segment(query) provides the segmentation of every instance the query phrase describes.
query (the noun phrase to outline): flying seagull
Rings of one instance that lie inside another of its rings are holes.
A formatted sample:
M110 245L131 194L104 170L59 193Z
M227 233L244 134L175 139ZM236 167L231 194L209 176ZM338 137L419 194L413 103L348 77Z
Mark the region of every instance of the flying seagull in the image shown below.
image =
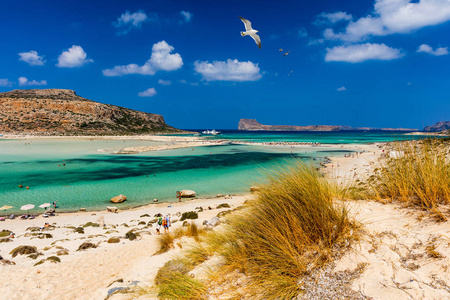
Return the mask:
M253 29L252 29L250 21L242 17L239 17L244 24L245 26L246 31L245 32L241 32L241 34L243 37L247 35L251 36L260 49L261 49L261 41L259 36L257 35L258 31Z
M289 53L290 52L292 51L288 51L287 52L283 54L283 57L288 55Z
M278 50L281 52L283 52L283 49L281 48Z

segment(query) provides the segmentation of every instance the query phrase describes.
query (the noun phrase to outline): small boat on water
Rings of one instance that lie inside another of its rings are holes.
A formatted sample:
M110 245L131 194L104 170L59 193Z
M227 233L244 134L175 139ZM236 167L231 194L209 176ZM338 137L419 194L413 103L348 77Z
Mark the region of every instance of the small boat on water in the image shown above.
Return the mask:
M202 134L207 135L218 135L222 133L219 131L217 131L213 129L214 130L207 130L202 132Z

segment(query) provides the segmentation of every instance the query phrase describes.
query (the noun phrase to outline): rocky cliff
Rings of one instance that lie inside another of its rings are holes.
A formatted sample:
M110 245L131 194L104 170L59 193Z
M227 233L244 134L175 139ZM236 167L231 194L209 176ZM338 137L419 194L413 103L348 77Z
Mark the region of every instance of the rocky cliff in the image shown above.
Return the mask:
M33 89L29 90L15 90L8 92L0 93L0 133L21 133L59 135L90 135L94 134L107 135L132 134L140 134L160 132L178 132L179 130L167 125L161 115L142 112L112 105L104 104L86 99L76 95L75 91L64 89Z
M441 121L431 126L426 126L424 129L425 132L438 132L450 129L450 121Z
M358 127L354 128L349 126L317 125L301 126L279 125L265 125L261 124L255 119L241 119L238 126L238 130L257 131L341 131L350 130L369 131L373 130L388 131L417 131L417 129L405 128L378 128L362 127Z
M238 130L257 131L263 131L261 130L268 131L335 131L342 130L346 127L340 126L318 125L301 126L279 125L265 125L261 124L255 119L241 119L238 126Z

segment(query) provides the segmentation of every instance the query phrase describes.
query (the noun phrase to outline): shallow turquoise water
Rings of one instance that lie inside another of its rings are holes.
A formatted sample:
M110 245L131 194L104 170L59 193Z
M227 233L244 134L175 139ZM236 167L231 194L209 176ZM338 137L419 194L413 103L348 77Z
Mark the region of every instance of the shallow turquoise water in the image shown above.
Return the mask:
M133 155L116 155L108 153L125 146L120 141L56 140L34 140L26 145L29 141L20 140L0 140L0 206L5 204L15 206L8 213L17 211L22 205L31 203L36 205L57 200L60 210L67 211L77 210L81 207L92 209L103 209L110 204L109 199L119 194L125 194L129 200L117 206L123 207L136 206L151 203L155 197L161 201L176 201L175 192L182 189L191 189L196 191L199 197L213 196L217 194L237 194L247 192L252 184L263 180L262 170L291 162L298 158L306 160L316 157L321 158L329 156L331 152L317 152L312 149L291 149L287 147L268 149L256 146L234 145L199 147L194 150L190 149L150 152ZM126 146L150 144L127 141ZM30 187L30 189L18 188L19 184ZM97 152L101 148L108 152ZM36 212L44 210L35 207Z
M36 205L35 212L43 212L37 206L45 202L58 201L59 209L63 211L72 211L84 207L88 209L103 209L110 204L109 199L120 194L126 195L129 200L117 206L122 207L136 206L152 203L154 198L166 202L176 201L175 195L177 190L188 189L195 190L200 198L219 194L238 194L248 192L250 186L264 179L263 170L292 163L294 159L311 160L316 157L316 163L332 153L342 155L347 152L334 147L325 149L313 148L270 147L238 145L213 146L142 153L134 155L116 155L111 153L124 147L166 144L161 142L112 140L48 139L20 140L8 140L0 139L0 206L7 204L15 207L7 212L19 212L20 206L31 203ZM223 136L213 137L252 141L296 141L330 143L370 142L392 140L412 137L401 135L352 134L330 133L305 133L260 133L224 132ZM19 184L30 187L30 189L18 188Z

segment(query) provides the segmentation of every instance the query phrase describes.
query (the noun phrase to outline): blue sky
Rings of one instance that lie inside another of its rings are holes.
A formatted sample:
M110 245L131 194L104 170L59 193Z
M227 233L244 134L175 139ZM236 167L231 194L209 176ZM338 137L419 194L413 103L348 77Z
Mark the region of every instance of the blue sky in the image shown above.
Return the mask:
M316 124L385 127L421 128L441 120L450 120L450 54L450 0L375 0L273 1L160 1L44 1L4 0L0 5L0 35L2 39L0 50L0 92L21 88L65 88L74 90L81 96L96 101L164 115L167 123L179 128L236 128L240 118L254 118L264 124L311 125ZM249 19L261 37L262 49L258 48L251 37L239 35L245 28L238 16Z

